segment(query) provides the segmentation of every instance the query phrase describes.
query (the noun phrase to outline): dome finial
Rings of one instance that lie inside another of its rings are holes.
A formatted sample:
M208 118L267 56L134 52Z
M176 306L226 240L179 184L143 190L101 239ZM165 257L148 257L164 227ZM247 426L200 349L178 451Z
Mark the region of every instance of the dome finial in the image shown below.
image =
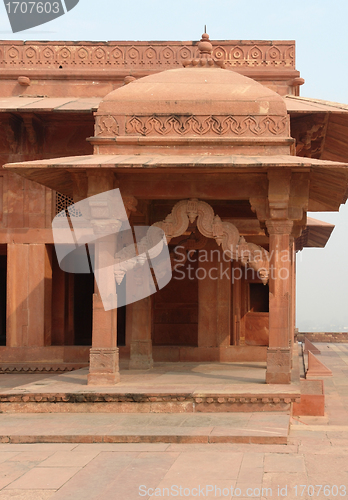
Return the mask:
M206 24L205 26L205 30L200 41L197 46L200 52L200 58L210 58L213 51L213 46L210 41L209 36L206 32Z
M225 68L224 61L220 60L214 59L212 55L213 51L213 46L209 38L209 36L206 32L206 25L205 25L201 40L198 42L197 46L199 53L199 59L192 59L183 61L183 67L202 67L206 66L213 67Z

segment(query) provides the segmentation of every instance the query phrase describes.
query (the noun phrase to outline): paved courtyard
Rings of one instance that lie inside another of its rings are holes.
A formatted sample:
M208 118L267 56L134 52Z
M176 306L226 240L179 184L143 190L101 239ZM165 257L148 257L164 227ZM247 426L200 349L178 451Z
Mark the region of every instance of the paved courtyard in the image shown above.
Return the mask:
M325 379L326 417L299 417L292 420L289 445L227 444L105 443L95 444L52 443L42 444L0 444L0 499L70 500L126 500L156 498L263 498L267 500L271 498L340 498L348 496L348 344L319 344L322 353L319 357L333 372L333 376ZM10 414L0 416L0 424L2 419L8 419ZM84 422L84 413L77 416ZM44 418L39 424L45 426ZM16 414L12 423L16 425Z

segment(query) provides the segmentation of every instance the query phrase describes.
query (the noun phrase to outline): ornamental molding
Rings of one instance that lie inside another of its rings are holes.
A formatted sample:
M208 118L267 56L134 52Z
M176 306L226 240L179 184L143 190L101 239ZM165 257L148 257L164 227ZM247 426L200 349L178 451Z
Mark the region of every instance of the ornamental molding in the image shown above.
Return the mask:
M217 135L221 136L225 135L240 136L250 133L255 136L270 135L277 136L284 135L288 135L288 116L254 116L250 115L246 116L229 115L223 116L200 116L192 115L188 116L172 115L161 116L153 114L145 116L133 116L126 120L125 131L126 135L135 135L148 136L159 135L163 136L170 135L174 135L185 136L189 134L201 136L206 135ZM100 128L100 123L105 117L98 117L96 126Z
M87 367L88 367L88 362L83 363L67 364L63 363L59 364L49 363L43 365L31 363L16 364L12 364L6 363L1 365L0 370L0 374L27 373L27 374L38 373L42 374L57 373L63 373L72 371Z
M60 43L43 43L1 42L0 47L0 67L7 69L69 69L73 70L116 69L162 70L182 67L185 62L199 57L199 52L196 41L187 43L177 42L151 43L147 42L98 43L72 43L68 42ZM226 68L275 69L295 69L295 44L286 42L245 42L230 42L212 41L213 48L212 57L218 61L224 61Z
M256 410L261 405L265 407L270 406L273 411L275 408L284 409L284 405L289 405L295 402L300 403L300 394L296 393L292 394L282 394L264 396L259 394L246 394L229 396L225 394L201 395L194 395L190 393L182 393L163 395L149 392L144 394L132 393L125 394L111 393L100 393L96 395L95 393L82 392L80 393L69 393L65 394L59 393L40 393L18 394L4 394L0 396L0 403L8 405L12 403L49 403L53 404L58 403L72 403L76 404L89 403L114 403L118 404L123 403L159 403L168 404L168 402L177 403L193 403L200 407L208 407L220 406L224 404L229 407L250 404L255 405Z

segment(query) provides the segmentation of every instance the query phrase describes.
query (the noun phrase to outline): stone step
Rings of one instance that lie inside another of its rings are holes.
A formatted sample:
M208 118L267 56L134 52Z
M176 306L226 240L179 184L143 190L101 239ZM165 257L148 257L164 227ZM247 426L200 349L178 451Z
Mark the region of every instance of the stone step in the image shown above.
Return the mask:
M42 391L34 392L9 392L0 394L0 413L55 413L60 412L85 413L219 413L223 412L240 413L265 412L290 412L291 404L295 402L300 402L300 392L292 393L272 391L264 387L262 392L216 393L204 392L182 392L176 391L170 392L129 392L122 390L115 392L89 392L67 393L62 392L50 393Z
M66 413L44 414L6 414L0 415L0 443L137 443L153 443L157 442L170 443L245 443L268 444L287 444L290 421L290 414L283 412L256 413L174 414L163 413L159 414L94 414L88 413L78 414Z

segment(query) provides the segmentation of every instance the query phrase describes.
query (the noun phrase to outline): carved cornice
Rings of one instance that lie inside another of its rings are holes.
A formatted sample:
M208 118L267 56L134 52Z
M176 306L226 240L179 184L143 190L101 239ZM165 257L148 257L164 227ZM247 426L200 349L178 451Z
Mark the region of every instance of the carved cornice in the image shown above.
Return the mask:
M26 69L38 69L42 70L55 69L83 70L87 72L94 69L161 70L182 67L184 61L188 61L200 57L196 42L119 42L97 43L81 42L77 43L69 42L1 42L0 47L0 67L4 69L18 69L22 71ZM271 42L267 41L254 43L250 41L237 42L233 41L212 41L213 48L212 57L218 61L224 61L226 68L234 68L283 70L295 68L295 43L282 41Z

